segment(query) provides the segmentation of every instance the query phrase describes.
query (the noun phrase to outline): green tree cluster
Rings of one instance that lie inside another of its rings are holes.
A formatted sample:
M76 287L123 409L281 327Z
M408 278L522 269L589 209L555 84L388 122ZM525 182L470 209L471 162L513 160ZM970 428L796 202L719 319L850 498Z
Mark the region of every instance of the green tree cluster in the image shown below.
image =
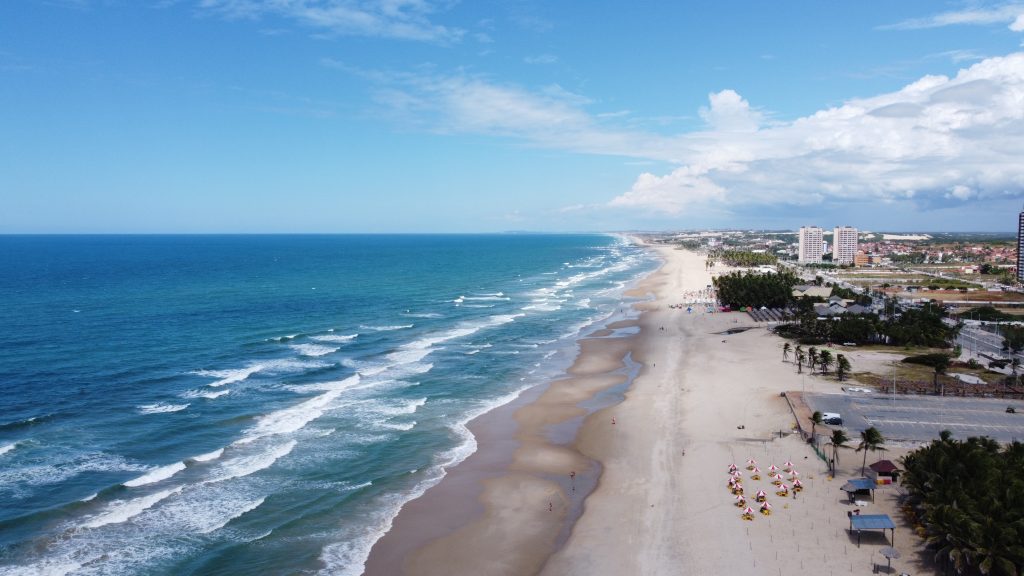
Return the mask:
M1016 441L1003 448L994 440L984 437L958 441L946 430L940 438L904 457L902 483L908 490L909 504L922 533L940 565L951 566L957 573L1014 576L1024 573L1024 444Z
M772 273L744 273L739 271L717 277L713 280L720 302L733 308L737 308L749 306L757 308L761 307L778 308L786 307L792 301L792 287L798 283L798 278L790 272Z
M977 320L990 322L993 321L1008 321L1013 320L1017 317L1000 311L994 307L986 305L969 309L957 315L961 318Z
M722 261L730 266L743 267L751 267L765 265L771 265L777 263L777 257L768 253L753 252L748 250L720 250L708 255L710 258L714 258Z

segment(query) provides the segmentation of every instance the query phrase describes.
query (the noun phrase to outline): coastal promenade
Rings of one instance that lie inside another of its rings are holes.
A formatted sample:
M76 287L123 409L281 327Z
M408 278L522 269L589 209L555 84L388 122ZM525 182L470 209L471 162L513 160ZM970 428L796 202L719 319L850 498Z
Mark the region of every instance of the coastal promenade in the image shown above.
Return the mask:
M876 504L851 506L839 488L847 477L859 476L860 454L842 450L838 478L830 479L825 465L795 431L795 417L782 392L802 388L801 376L781 360L781 339L754 325L745 314L706 313L701 306L687 313L680 295L698 291L711 282L702 255L658 246L664 265L637 285L630 295L641 298L639 318L581 339L579 356L565 378L525 395L506 413L507 429L497 425L501 415L492 415L491 426L475 427L481 447L477 453L421 498L409 504L371 554L366 573L518 575L527 574L563 575L690 574L868 573L880 562L880 542L866 535L861 548L847 531L849 511L890 513L897 521L896 539L905 557L893 565L914 573L921 572L909 529L895 517L895 490L880 490ZM727 486L729 464L739 465L752 503L753 492L764 488L774 511L745 522ZM805 488L798 496L778 497L766 475L754 482L745 466L748 459L756 459L761 466L792 464ZM829 392L830 382L818 381L816 392Z

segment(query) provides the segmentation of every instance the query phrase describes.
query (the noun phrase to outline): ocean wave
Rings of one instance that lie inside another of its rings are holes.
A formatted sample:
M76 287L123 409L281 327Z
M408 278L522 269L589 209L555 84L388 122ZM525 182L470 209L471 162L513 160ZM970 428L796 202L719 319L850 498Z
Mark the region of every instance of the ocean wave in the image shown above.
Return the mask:
M286 335L278 337L273 338L269 338L268 341L273 341L282 342L295 339L303 334L297 332L296 334Z
M310 422L320 417L334 400L344 391L359 384L361 377L357 374L344 380L325 384L327 391L320 395L291 407L279 410L263 416L258 419L256 424L245 433L238 443L248 443L267 436L291 433L301 429Z
M411 313L407 312L402 314L402 316L413 318L418 318L431 319L442 318L443 314L431 312L427 313Z
M339 347L328 346L316 344L305 343L301 344L293 344L289 347L296 351L299 355L309 357L318 357L333 353L339 350Z
M235 519L261 506L265 501L267 497L260 498L247 502L228 511L228 514L222 516L215 521L207 523L206 525L197 527L194 532L201 534L208 534L222 528ZM219 503L219 511L224 511L225 507L223 503Z
M192 373L199 376L217 378L217 380L208 384L208 386L219 387L229 384L242 381L259 372L265 367L261 364L253 364L244 368L225 370L199 370Z
M376 326L360 325L360 328L375 331L393 331L412 328L414 327L414 324L410 324L406 325L384 325Z
M224 448L219 448L219 449L192 457L191 460L197 462L205 462L215 460L221 457L224 451Z
M239 456L223 462L205 483L214 483L247 476L271 466L279 459L289 454L297 444L297 440L290 440L266 451L254 454Z
M435 463L420 482L407 493L385 493L375 501L370 517L373 522L357 536L353 535L325 546L319 556L325 567L318 573L324 576L359 576L364 572L366 560L374 544L391 529L394 519L405 503L418 498L444 478L448 469L456 465L476 451L477 445L475 438L466 425L475 418L491 410L514 400L522 391L518 391L480 406L460 418L451 428L461 440L457 446L435 458Z
M184 488L180 486L129 500L120 500L110 503L102 513L92 517L82 524L82 528L97 528L111 524L123 523L137 516L161 501L180 492Z
M156 468L141 476L129 481L122 483L127 487L138 487L158 482L171 477L180 471L186 469L185 462L175 462L175 463Z
M0 425L0 431L9 431L37 425L55 418L56 414L51 413L46 415L30 417L26 419L7 422Z
M155 404L141 405L137 407L137 411L142 414L155 414L177 412L185 409L189 407L190 403L181 404L153 403Z
M214 399L228 394L232 391L228 389L213 391L191 390L181 394L181 398L195 398Z
M0 445L0 455L2 455L12 451L16 448L19 442L16 442L4 445Z
M25 465L14 467L0 467L0 493L12 493L19 497L25 495L33 487L57 484L83 473L98 472L144 472L147 468L142 465L131 463L123 457L102 452L84 453L58 462Z
M358 337L358 332L353 334L345 335L340 335L332 334L311 336L310 339L317 342L344 343L351 341Z

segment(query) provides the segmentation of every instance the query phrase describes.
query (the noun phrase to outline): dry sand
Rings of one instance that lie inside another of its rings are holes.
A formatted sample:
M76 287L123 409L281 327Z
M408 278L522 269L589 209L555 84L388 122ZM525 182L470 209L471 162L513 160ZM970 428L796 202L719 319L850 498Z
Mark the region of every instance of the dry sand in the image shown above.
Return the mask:
M868 573L878 561L882 538L866 534L861 548L846 530L849 505L839 487L845 478L858 475L862 455L844 450L838 479L828 479L825 465L793 429L796 421L782 392L790 390L838 391L834 380L796 374L793 364L781 362L782 340L754 324L745 313L711 314L668 307L711 282L701 254L659 247L665 265L640 283L634 292L654 297L642 303L637 336L586 339L568 377L536 392L514 408L514 431L479 430L481 450L400 514L392 531L374 548L366 573L513 575L756 574L810 573L825 574ZM746 460L753 457L764 467L792 460L806 489L795 499L777 497L766 476L758 482L747 479ZM775 513L743 522L727 485L729 463L741 466L748 496L760 488L767 490ZM879 492L878 503L861 508L864 513L888 512L897 522L896 545L905 555L893 567L920 573L914 546L921 546L895 513L895 489ZM623 401L602 409L580 407L594 397L614 400L614 391L628 386ZM630 382L627 355L640 366ZM573 488L567 473L579 471ZM725 331L746 327L750 330L732 335Z

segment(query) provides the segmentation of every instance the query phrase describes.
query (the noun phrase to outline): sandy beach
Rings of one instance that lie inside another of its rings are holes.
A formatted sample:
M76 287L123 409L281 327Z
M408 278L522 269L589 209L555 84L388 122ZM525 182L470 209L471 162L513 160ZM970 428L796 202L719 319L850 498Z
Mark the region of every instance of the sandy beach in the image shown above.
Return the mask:
M795 430L796 418L782 392L793 390L840 391L835 379L797 374L793 364L781 361L782 341L741 313L706 313L702 306L691 311L673 306L712 282L702 254L655 246L665 264L639 283L630 294L647 299L635 305L641 313L637 321L620 323L580 341L580 354L564 378L525 394L518 401L472 423L481 449L422 497L408 504L396 519L392 530L373 547L366 574L598 575L651 574L698 574L865 573L884 560L878 555L882 537L866 534L861 548L846 530L851 506L839 488L846 477L859 476L861 454L842 450L838 478L829 478L827 468ZM894 566L917 573L921 566L911 544L918 545L895 511L895 488L879 491L876 502L860 508L866 513L888 513L897 521L896 544L905 554ZM739 465L751 507L754 491L765 489L773 514L744 521L727 486L729 464ZM778 497L766 474L768 465L781 466L791 460L805 489L796 496ZM761 481L751 480L745 462L753 457L763 469Z

